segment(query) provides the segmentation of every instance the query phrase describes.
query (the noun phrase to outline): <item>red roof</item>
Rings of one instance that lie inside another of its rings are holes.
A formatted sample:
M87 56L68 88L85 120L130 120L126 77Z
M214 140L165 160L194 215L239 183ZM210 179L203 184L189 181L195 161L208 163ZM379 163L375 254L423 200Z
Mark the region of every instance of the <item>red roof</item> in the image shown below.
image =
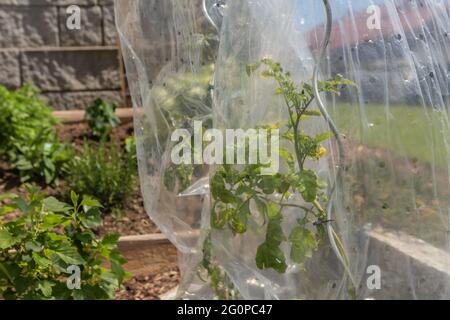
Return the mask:
M355 17L347 16L333 23L331 38L329 48L334 49L340 48L346 45L354 45L371 40L375 41L398 34L402 31L396 25L398 21L392 21L387 6L384 4L380 6L381 20L381 29L369 29L367 24L373 13L368 13L364 11ZM423 4L419 10L417 10L409 4L401 7L410 9L398 9L399 15L393 15L393 19L399 16L401 24L405 33L407 34L432 20L433 16L432 12ZM318 48L321 42L324 30L324 26L320 26L311 31L309 35L309 42L313 48ZM410 1L402 0L403 4ZM400 37L405 37L401 33Z

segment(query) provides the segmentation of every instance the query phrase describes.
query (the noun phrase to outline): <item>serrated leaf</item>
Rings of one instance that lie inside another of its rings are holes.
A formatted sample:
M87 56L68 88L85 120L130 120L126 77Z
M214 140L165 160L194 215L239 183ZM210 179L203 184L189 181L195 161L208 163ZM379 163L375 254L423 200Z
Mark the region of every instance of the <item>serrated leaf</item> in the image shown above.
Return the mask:
M52 295L52 288L55 284L54 283L47 280L41 280L40 282L39 280L37 287L47 299L49 297Z
M14 202L19 209L23 212L26 213L30 210L30 206L27 204L25 200L19 197L20 198L16 198Z
M95 236L91 230L88 230L81 233L77 233L75 237L80 241L83 243L89 244L90 243L95 239Z
M302 187L300 191L301 194L303 198L306 202L313 202L316 200L319 187L318 184L318 178L315 172L314 172L310 170L304 170L299 173L299 180Z
M283 232L281 225L281 220L279 219L270 219L267 227L266 236L266 242L272 245L278 245L282 243L282 242L286 240L286 238Z
M71 246L67 244L68 245L63 245L53 250L54 254L55 254L62 260L66 263L68 264L75 265L82 265L86 263L86 262L81 256L78 252L76 248Z
M229 223L235 214L235 209L231 208L228 208L220 203L216 203L211 213L211 220L212 226L216 229L220 229L224 228L227 223Z
M36 264L43 268L46 268L52 265L52 261L42 256L35 252L33 252L32 255L32 257Z
M64 221L66 220L66 218L60 215L56 214L48 214L44 216L43 221L41 225L41 229L44 230L49 230L59 226L62 226Z
M119 234L108 234L104 236L101 241L102 245L103 245L111 249L115 248L119 240L120 236Z
M88 196L84 196L82 201L81 204L82 206L91 207L101 208L102 206L99 201Z
M269 203L268 206L268 216L270 220L278 219L282 219L282 216L280 210L277 205L273 203Z
M43 245L36 241L29 241L25 243L25 247L26 249L27 250L35 252L41 252L43 249Z
M265 242L259 246L257 250L256 259L256 264L259 269L266 269L271 268L275 270L280 273L285 273L287 266L285 256L283 252L280 247L275 245L271 245Z
M248 219L251 213L250 210L249 205L249 201L246 201L245 203L241 205L234 215L231 220L231 225L232 229L235 233L242 234L246 232L247 228Z
M259 180L258 187L266 194L273 194L275 191L275 180L274 176L270 176L266 175L268 176L262 176L260 182Z
M101 226L102 222L101 214L99 210L96 208L92 208L87 212L83 214L80 214L79 217L83 225L87 228L91 229L96 227Z
M43 205L46 210L57 213L66 212L68 212L71 208L68 204L61 202L55 198L53 197L49 197L43 200Z
M15 245L20 240L14 237L9 231L4 229L0 229L0 249L4 250L7 249L8 249Z
M299 264L304 263L306 259L311 257L314 250L316 250L318 246L314 233L302 226L297 226L299 227L294 228L290 235L289 240L291 247L291 259L295 262Z

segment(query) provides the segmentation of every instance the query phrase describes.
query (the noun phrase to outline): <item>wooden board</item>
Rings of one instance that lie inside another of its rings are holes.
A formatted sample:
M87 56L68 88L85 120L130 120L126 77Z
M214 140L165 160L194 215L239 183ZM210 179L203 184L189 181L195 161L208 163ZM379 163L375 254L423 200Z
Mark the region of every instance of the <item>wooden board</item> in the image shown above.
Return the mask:
M69 110L67 111L54 111L53 114L56 118L60 119L63 123L76 123L83 122L85 117L85 111L83 110ZM131 121L133 118L133 109L131 108L119 108L116 110L116 114L121 120L126 121Z

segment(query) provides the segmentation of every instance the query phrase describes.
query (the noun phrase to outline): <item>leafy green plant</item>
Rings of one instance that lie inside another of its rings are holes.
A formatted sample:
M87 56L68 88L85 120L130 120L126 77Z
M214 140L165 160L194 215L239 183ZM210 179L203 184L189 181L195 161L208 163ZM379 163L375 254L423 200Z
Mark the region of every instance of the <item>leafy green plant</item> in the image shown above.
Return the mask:
M273 269L283 274L287 268L286 258L281 246L284 242L290 246L290 259L301 266L313 255L325 238L327 217L321 202L326 201L325 189L326 183L320 180L316 172L307 168L307 161L316 161L325 155L326 151L322 144L330 138L332 134L324 133L314 136L308 135L304 129L304 122L313 117L321 116L320 112L309 109L315 98L313 87L305 82L295 84L289 73L284 71L280 64L264 58L260 63L246 67L249 77L260 68L265 67L260 76L264 78L273 79L277 85L275 93L283 98L289 119L285 125L278 124L283 142L278 152L287 169L274 175L262 175L261 171L266 165L246 165L239 169L230 165L222 165L218 167L210 182L212 198L211 225L213 229L220 230L227 228L235 234L246 234L250 219L259 216L265 223L266 233L264 242L258 247L255 259L257 267L261 269ZM294 208L303 213L289 235L285 234L282 227L285 208ZM318 83L320 92L338 94L341 85L353 85L350 81L338 76L332 80ZM302 204L289 200L292 195L301 195ZM211 277L212 287L218 287L217 278ZM335 234L336 242L341 243ZM341 244L339 250L344 250ZM223 284L224 280L219 278Z
M99 98L94 101L92 105L87 108L85 117L92 131L93 135L97 137L104 138L108 136L112 130L120 124L120 120L115 113L117 106L116 104L110 104Z
M29 84L15 91L11 91L0 85L0 154L6 155L11 164L18 170L22 181L27 181L31 179L43 179L45 183L49 184L55 182L61 174L65 172L66 164L70 157L70 153L67 147L58 138L55 127L57 120L52 114L52 109L42 100L38 96L38 91Z
M45 198L37 189L27 186L29 194L26 199L13 194L0 195L0 201L8 200L8 204L0 208L0 299L112 299L127 275L122 266L125 261L117 247L118 235L106 235L98 240L91 229L101 224L100 202L87 197L81 199L72 191L71 196L72 204L63 203L53 197ZM73 272L70 268L79 268L79 286L69 286ZM14 219L3 219L10 212L21 213ZM108 263L110 268L105 267L103 263Z
M108 144L104 142L94 145L84 142L82 150L73 160L71 166L67 179L70 189L79 194L88 195L97 199L108 209L118 209L122 208L124 203L133 193L136 189L137 173L136 153L131 151L133 147L129 146L131 152L124 152L120 146L113 144Z

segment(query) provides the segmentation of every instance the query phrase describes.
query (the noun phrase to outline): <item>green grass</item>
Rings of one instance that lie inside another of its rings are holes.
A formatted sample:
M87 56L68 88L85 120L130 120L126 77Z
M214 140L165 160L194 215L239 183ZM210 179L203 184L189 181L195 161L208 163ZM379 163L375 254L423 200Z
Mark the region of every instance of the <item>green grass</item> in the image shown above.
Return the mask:
M442 248L448 244L447 235L449 194L447 172L449 151L445 145L445 134L450 142L449 130L441 113L432 110L414 106L399 105L387 107L376 105L366 105L362 110L358 106L338 105L332 110L332 116L340 130L352 143L360 143L368 147L365 152L348 155L351 164L345 175L347 192L351 200L355 201L351 206L356 220L362 225L371 222L390 230L401 230ZM419 165L411 167L407 165L408 160Z
M387 107L378 105L367 105L360 110L359 106L339 105L332 109L331 113L341 131L355 141L369 146L387 148L400 157L407 157L411 159L415 159L420 162L433 164L439 167L447 167L449 159L449 153L444 142L444 134L450 141L450 132L444 121L444 115L429 108L401 105Z

